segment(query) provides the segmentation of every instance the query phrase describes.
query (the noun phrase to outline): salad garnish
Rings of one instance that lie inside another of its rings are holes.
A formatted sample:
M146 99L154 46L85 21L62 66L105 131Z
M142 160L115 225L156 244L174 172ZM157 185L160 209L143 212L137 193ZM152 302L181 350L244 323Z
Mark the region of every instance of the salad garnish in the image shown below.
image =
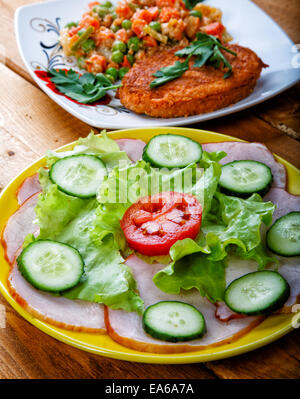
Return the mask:
M121 84L112 84L112 81L108 77L101 73L95 75L91 73L86 73L82 75L71 69L67 71L63 69L51 69L47 71L52 77L50 82L54 83L57 89L68 97L80 103L85 104L93 103L104 97L108 91L121 87Z
M183 73L189 69L189 59L194 56L196 59L193 66L199 68L205 65L211 65L217 69L221 66L224 69L228 69L224 75L224 80L230 77L232 73L232 66L222 53L220 50L221 49L237 57L237 54L222 44L219 39L211 35L199 32L197 35L197 39L188 46L176 52L175 55L179 57L188 56L184 62L176 61L172 66L164 67L154 73L153 76L157 78L150 83L150 88L154 88L158 87L183 75Z

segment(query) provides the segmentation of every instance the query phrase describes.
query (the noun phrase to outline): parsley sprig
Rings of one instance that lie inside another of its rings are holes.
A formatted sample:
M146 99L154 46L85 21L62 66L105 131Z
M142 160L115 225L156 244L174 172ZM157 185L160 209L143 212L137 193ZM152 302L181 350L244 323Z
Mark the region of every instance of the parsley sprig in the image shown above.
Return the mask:
M183 75L183 73L189 69L189 61L192 56L196 57L193 67L201 67L205 65L211 65L216 68L220 68L220 66L227 69L227 71L224 75L224 79L227 79L232 73L232 66L224 56L220 50L222 49L236 57L236 53L222 45L220 41L214 36L203 33L197 33L197 39L188 46L176 52L175 55L181 57L188 56L184 62L176 61L172 66L164 67L154 73L153 76L157 78L150 83L150 88L156 88Z
M104 97L108 90L119 88L122 85L112 85L111 82L104 74L100 73L96 75L90 73L86 73L80 76L77 72L71 69L67 71L63 70L49 69L48 73L52 76L51 80L59 91L77 102L84 104L89 104L97 101Z

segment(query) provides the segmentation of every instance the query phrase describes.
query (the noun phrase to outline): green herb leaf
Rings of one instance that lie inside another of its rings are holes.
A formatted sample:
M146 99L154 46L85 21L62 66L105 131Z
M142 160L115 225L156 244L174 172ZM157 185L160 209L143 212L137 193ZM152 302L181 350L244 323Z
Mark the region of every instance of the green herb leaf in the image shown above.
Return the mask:
M103 74L94 75L91 73L86 73L81 76L75 71L71 69L69 71L52 69L47 72L53 76L50 80L54 83L57 89L62 93L74 100L83 104L87 104L95 102L104 97L107 91L112 89L116 89L120 87L120 85L112 85L110 80Z
M189 56L184 62L176 61L173 65L166 67L164 67L159 70L152 75L158 79L154 79L150 84L150 88L155 88L160 86L181 76L189 67L188 60L189 62Z

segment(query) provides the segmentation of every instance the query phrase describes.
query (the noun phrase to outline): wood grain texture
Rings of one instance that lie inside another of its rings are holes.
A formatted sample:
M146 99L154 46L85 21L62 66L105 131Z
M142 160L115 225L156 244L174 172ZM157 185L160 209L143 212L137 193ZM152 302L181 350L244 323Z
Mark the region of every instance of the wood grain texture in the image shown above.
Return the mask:
M43 333L19 316L7 303L0 295L0 305L6 306L7 318L6 328L0 330L0 379L23 378L200 378L300 378L300 338L298 329L278 341L250 353L233 358L204 364L169 366L150 365L124 362L101 357L84 352L57 341ZM43 155L48 148L55 148L88 134L91 128L73 117L58 106L33 84L23 65L17 50L13 30L13 15L17 7L34 1L22 0L0 0L0 23L2 30L0 49L4 47L6 52L5 66L0 63L0 189L4 186L32 161ZM263 104L234 115L196 125L196 127L220 132L251 141L260 141L266 143L270 149L300 168L300 142L296 141L300 136L299 115L299 95L300 85ZM254 0L257 4L266 10L287 32L293 40L300 43L300 32L296 28L300 10L300 0Z

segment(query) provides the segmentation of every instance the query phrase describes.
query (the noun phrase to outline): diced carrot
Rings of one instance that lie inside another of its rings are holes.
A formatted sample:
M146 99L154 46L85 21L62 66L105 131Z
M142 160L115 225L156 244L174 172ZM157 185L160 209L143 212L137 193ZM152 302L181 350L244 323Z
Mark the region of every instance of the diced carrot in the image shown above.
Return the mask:
M146 35L144 32L144 28L146 24L147 25L146 21L138 19L137 19L133 21L132 26L132 31L140 38Z
M127 31L125 29L121 29L116 32L115 37L119 40L124 42L127 43L128 39L129 39Z
M176 19L180 19L180 14L178 10L174 8L170 7L163 7L160 14L159 19L162 22L167 22L172 18Z
M143 38L143 40L145 43L147 47L156 47L158 46L157 42L154 38L150 36L147 36Z
M115 35L114 32L107 28L103 26L101 26L99 30L93 35L94 40L95 38L96 46L103 45L110 47L115 39Z
M222 37L222 33L224 32L225 28L220 22L215 22L203 27L203 28L207 34L218 37L220 40Z
M75 27L73 27L70 29L68 33L70 37L72 37L77 34L80 29L81 31L81 27L79 26Z
M132 21L137 20L143 20L147 22L145 23L149 23L153 20L153 16L152 13L145 9L141 9L143 10L137 10L134 14L132 18ZM157 15L158 13L158 8L157 10Z
M120 17L128 19L132 18L133 12L128 4L126 0L121 0L117 5L115 11L118 15Z
M156 0L156 4L159 8L168 7L174 7L176 0Z
M92 56L87 60L86 61L87 68L89 72L98 73L104 72L106 68L106 64L107 62L105 57L101 55L95 54Z
M89 9L92 9L96 6L101 4L97 1L93 1L95 2L90 2L88 5Z
M151 7L146 11L151 14L152 20L154 20L158 17L159 13L159 11L158 7Z
M127 56L125 55L122 63L122 67L125 67L130 68L131 66L131 64L128 60Z
M81 21L79 25L81 28L85 28L91 26L92 26L96 29L99 28L100 24L99 20L96 19L96 18L89 16L91 15L86 14Z

